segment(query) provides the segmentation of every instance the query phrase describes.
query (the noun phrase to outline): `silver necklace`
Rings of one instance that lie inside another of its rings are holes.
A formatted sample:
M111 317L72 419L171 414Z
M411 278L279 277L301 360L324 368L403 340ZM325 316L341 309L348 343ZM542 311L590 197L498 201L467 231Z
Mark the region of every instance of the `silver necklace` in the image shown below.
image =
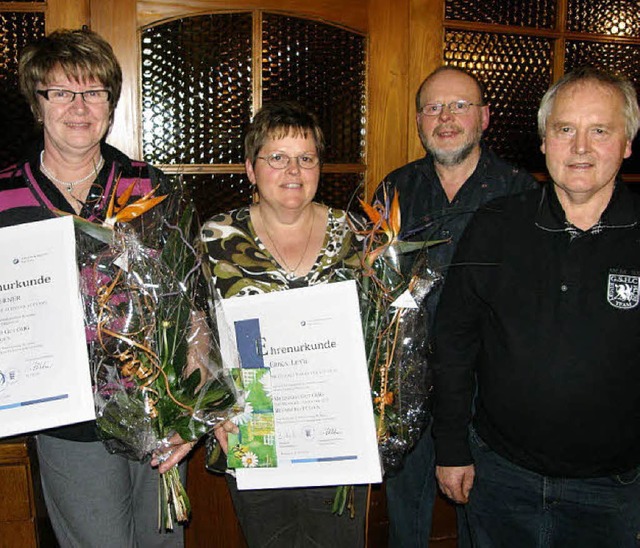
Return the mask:
M75 181L69 182L63 181L54 176L45 165L43 159L44 150L42 150L40 154L40 169L44 175L52 181L66 188L67 192L71 192L75 186L87 181L93 177L98 175L104 164L104 158L101 156L97 166L94 162L94 169L89 174L82 178Z
M297 277L295 273L301 264L306 255L309 246L315 219L315 209L312 210L312 218L304 250L298 262L295 267L291 268L285 260L269 231L267 224L264 219L258 206L257 210L264 228L267 236L279 258L280 261L287 271L285 276L288 280L292 280ZM310 206L313 208L313 205Z

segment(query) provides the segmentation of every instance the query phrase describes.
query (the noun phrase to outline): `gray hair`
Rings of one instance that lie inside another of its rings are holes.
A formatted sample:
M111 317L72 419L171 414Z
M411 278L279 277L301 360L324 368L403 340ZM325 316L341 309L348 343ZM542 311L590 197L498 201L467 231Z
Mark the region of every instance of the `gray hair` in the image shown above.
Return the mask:
M565 74L562 78L552 85L542 98L538 111L538 132L541 139L545 138L547 120L553 108L554 103L560 90L573 84L591 81L615 89L622 95L624 102L623 115L625 119L625 133L630 142L634 139L640 128L640 110L638 103L637 94L633 85L629 80L602 70L585 65Z

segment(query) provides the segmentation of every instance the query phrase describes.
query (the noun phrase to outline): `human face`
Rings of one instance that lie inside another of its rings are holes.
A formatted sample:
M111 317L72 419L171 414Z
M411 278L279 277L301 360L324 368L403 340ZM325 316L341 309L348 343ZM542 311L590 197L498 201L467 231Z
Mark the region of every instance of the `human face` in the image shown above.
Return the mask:
M434 160L438 163L447 166L454 166L463 163L474 150L479 150L479 145L482 134L489 124L489 110L487 106L472 106L466 114L452 114L445 106L439 116L425 116L420 111L417 115L418 134L425 149L434 156ZM427 84L422 91L420 104L435 103L448 104L453 101L464 100L476 104L483 102L477 85L473 79L463 73L445 70L435 75Z
M101 140L107 133L110 123L110 107L108 102L99 104L89 104L84 101L82 96L76 95L71 103L55 104L39 96L44 128L45 146L47 150L56 149L60 154L72 156L81 156L91 152L98 147ZM85 91L93 89L104 89L104 85L100 82L92 79L77 81L69 79L61 69L56 69L49 75L47 83L40 83L39 89L66 89L72 91Z
M274 153L280 153L288 155L292 159L285 169L274 169L263 159L257 157L253 166L248 159L245 164L247 174L251 183L257 185L261 202L270 207L283 210L301 210L311 203L317 191L320 173L319 165L310 169L305 169L300 167L297 160L293 158L305 154L317 154L317 147L312 136L304 137L300 135L294 136L291 133L285 137L276 139L269 139L261 148L257 156L265 157Z
M547 120L545 134L541 148L546 157L547 167L561 202L566 199L574 203L585 203L597 196L607 200L612 193L616 176L623 160L631 155L631 143L625 134L624 98L615 88L593 81L586 81L569 85L558 92Z

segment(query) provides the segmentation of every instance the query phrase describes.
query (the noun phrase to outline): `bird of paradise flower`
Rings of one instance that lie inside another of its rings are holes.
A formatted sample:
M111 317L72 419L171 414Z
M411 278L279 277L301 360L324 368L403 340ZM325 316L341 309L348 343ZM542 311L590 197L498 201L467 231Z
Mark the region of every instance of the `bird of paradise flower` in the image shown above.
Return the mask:
M76 215L70 214L61 210L53 210L57 215L64 216L71 215L77 227L84 232L103 243L109 244L113 243L116 223L128 223L142 215L166 199L167 195L155 197L156 187L146 194L133 202L129 203L137 182L133 181L120 196L116 196L119 183L119 178L114 185L104 221L100 223L95 223Z

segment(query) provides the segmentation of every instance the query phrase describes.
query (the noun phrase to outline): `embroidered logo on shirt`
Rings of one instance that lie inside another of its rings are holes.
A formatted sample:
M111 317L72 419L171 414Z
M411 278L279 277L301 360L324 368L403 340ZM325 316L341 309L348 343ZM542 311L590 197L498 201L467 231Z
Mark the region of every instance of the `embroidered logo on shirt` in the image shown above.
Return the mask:
M608 281L607 301L613 306L620 309L629 309L634 308L638 305L640 298L640 276L636 276L610 273Z

